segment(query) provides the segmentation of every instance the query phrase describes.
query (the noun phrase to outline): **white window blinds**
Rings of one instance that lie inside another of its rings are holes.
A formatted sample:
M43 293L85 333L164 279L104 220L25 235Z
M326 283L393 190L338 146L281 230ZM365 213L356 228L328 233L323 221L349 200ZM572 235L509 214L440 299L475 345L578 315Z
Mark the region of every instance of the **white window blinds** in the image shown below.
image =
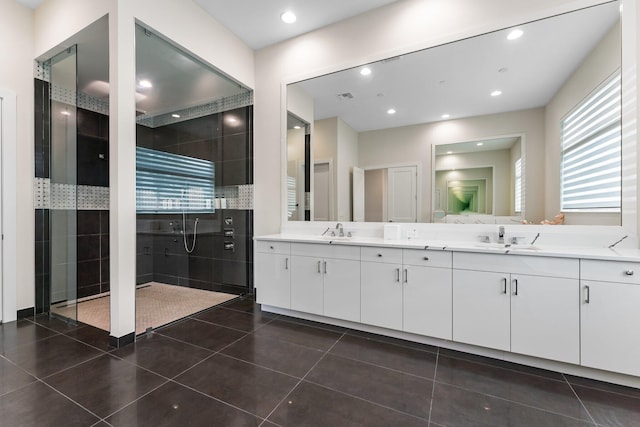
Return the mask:
M619 211L621 204L621 79L620 72L618 71L606 81L577 106L561 123L562 141L562 165L561 210Z
M214 163L210 161L141 147L136 147L136 205L138 213L178 213L183 211L190 212L213 212L213 205L215 182Z

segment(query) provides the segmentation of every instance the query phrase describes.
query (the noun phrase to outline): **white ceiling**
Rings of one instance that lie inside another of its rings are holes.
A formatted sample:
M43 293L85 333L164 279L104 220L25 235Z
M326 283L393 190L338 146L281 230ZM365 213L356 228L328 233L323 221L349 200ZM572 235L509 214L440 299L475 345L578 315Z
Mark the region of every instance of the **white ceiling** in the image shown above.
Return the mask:
M398 1L397 0L234 0L193 0L253 49L259 49L331 24L379 7ZM281 21L280 15L289 9L297 15L297 21L292 24L286 24Z
M192 0L252 48L256 50L340 21L376 8L398 1L397 0L250 0ZM297 17L297 21L292 24L286 24L281 21L280 16L284 11L293 11ZM44 0L15 0L35 10Z
M515 111L545 106L568 78L619 18L619 4L614 2L519 26L526 32L521 38L514 41L507 41L508 29L379 62L370 65L372 75L362 77L359 67L297 83L314 98L315 120L339 116L358 132L370 130L441 121L443 113L450 114L452 119ZM337 95L350 92L354 99L340 100ZM495 99L489 93L498 89L504 93ZM390 107L398 112L394 115L386 114Z

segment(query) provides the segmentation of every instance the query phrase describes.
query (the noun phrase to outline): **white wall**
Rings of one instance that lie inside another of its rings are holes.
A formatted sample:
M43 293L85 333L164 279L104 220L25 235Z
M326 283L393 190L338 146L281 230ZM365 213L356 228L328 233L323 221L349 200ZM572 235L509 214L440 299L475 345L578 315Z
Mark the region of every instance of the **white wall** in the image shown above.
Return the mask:
M548 104L545 111L546 131L546 159L545 190L547 203L545 210L545 217L549 220L560 212L561 129L561 120L582 100L595 89L621 65L621 30L619 24L614 26L574 73L569 78ZM565 213L565 224L585 224L620 225L621 218L619 214Z
M352 174L353 166L358 166L358 155L359 151L358 142L358 133L354 130L342 119L338 118L337 123L337 165L336 169L337 179L337 214L338 221L350 221L353 219L352 214Z
M364 168L377 165L413 161L423 166L423 174L422 221L429 221L431 216L431 190L432 186L431 163L431 153L434 145L481 140L501 136L522 134L525 139L526 173L526 216L533 221L543 220L544 210L544 181L541 177L544 170L544 110L540 108L513 112L395 128L359 133L359 165ZM500 179L510 180L509 175L500 168ZM506 200L498 200L502 212L504 203L508 203L508 194ZM509 158L505 158L506 166ZM496 164L492 160L489 165Z
M278 209L274 209L273 199L281 195L282 160L281 155L283 134L280 124L284 104L282 98L282 85L334 71L468 37L565 12L581 7L602 3L596 0L540 0L533 2L501 0L405 0L306 34L285 42L267 47L256 52L255 143L255 157L261 161L255 164L256 197L255 202L255 235L279 232L282 223L284 202L282 198Z
M6 160L13 156L16 167L16 182L4 182L6 190L3 196L7 204L4 209L10 209L16 222L6 229L9 218L4 217L5 227L5 247L15 244L15 252L4 252L5 271L10 264L16 271L16 277L9 279L3 286L16 287L16 310L35 306L34 268L35 234L33 202L34 148L33 137L34 101L33 64L34 36L33 11L13 0L0 0L0 41L0 56L2 63L0 67L0 88L16 93L17 109L17 144L12 147L5 147L3 154Z

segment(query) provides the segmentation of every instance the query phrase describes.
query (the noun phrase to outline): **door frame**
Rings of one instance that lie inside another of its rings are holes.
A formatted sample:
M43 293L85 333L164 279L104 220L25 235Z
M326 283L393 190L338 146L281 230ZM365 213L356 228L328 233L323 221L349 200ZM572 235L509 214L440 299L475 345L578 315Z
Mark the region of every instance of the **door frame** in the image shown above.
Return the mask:
M16 92L0 88L0 118L1 122L0 149L0 230L2 237L0 244L0 322L4 323L17 320L16 284L17 280L17 210L16 206L17 146L17 111Z
M312 205L313 206L311 219L315 221L315 166L322 164L328 164L329 172L329 221L333 221L337 218L337 214L335 211L334 213L335 207L334 175L333 159L314 159L313 164L314 166L312 175L313 177L313 184L311 193Z

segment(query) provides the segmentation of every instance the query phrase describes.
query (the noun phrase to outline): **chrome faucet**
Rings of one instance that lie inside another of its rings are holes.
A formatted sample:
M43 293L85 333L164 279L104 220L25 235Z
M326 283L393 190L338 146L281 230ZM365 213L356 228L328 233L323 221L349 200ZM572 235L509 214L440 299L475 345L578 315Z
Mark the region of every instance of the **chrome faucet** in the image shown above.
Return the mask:
M505 236L504 226L500 226L499 228L498 237L498 242L499 244L503 244L504 242L504 234Z
M344 232L343 227L341 223L337 223L336 227L335 227L338 232L338 236L340 237L344 237Z

